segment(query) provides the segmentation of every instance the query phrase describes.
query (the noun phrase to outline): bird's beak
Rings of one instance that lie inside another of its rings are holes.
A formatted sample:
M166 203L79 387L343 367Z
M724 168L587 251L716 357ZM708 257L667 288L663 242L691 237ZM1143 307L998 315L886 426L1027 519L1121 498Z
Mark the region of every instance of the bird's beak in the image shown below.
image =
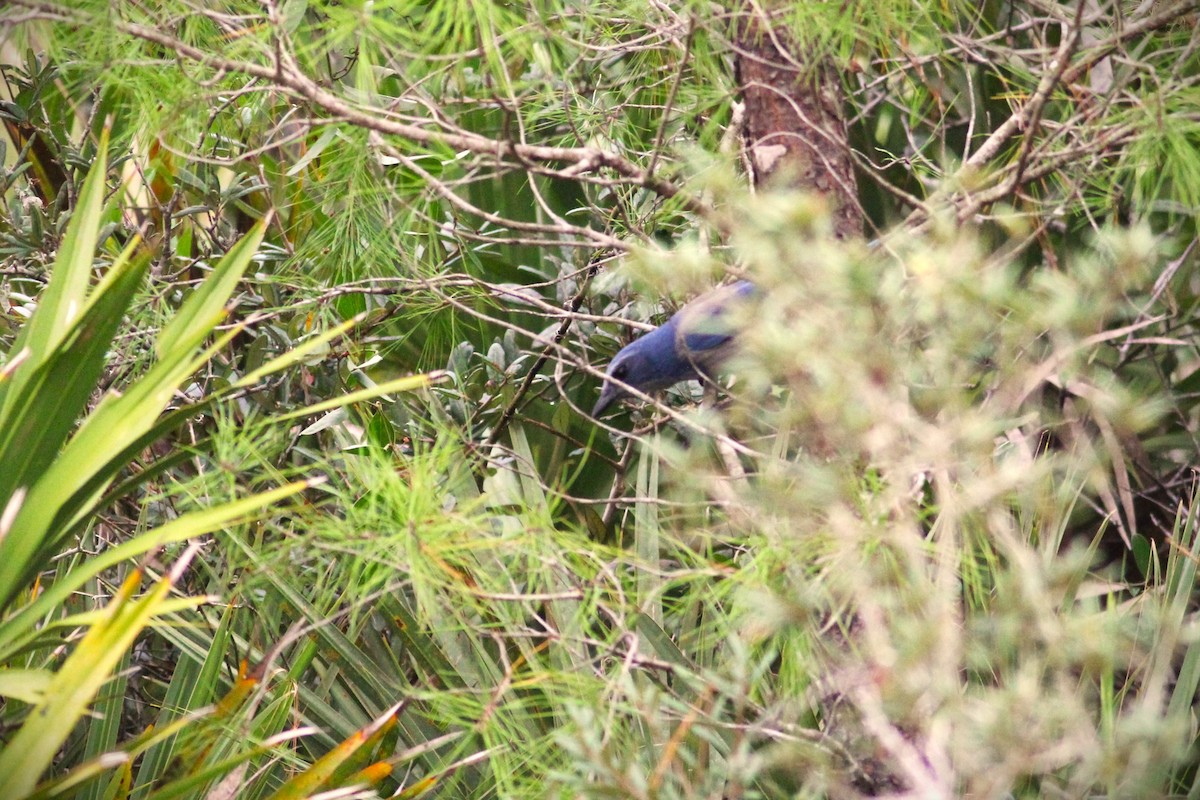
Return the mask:
M599 398L592 412L592 416L596 418L611 405L613 401L619 397L621 390L612 382L606 380L604 384Z

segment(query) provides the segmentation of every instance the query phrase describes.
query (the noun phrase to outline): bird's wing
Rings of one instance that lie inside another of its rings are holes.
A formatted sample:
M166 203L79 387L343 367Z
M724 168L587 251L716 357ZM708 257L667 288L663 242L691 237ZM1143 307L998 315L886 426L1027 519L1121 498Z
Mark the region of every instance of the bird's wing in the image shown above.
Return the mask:
M698 298L685 306L678 312L679 320L676 333L676 346L679 352L701 367L715 367L728 355L735 332L729 312L732 306L749 298L755 291L754 285L747 281L740 281L734 284L716 289Z

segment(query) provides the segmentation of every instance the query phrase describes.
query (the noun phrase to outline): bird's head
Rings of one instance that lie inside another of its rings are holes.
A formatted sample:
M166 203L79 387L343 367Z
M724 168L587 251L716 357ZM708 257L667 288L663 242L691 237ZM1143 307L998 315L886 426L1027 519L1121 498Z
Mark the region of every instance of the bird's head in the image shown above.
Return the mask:
M630 352L632 344L618 353L609 364L600 396L592 412L592 417L597 417L615 401L630 393L621 383L640 389L645 382L652 377L649 360L645 354L638 351Z
M614 356L606 371L606 378L599 397L591 416L596 417L618 399L630 393L626 386L648 393L664 388L684 379L695 376L692 366L680 358L675 345L675 326L669 323L628 344Z

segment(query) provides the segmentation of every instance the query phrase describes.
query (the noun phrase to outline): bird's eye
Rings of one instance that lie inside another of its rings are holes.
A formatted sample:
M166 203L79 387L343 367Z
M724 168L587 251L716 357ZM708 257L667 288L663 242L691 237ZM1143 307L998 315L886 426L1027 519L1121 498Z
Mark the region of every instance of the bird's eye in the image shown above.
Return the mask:
M626 375L628 371L627 365L621 364L616 367L612 372L612 376L622 381Z

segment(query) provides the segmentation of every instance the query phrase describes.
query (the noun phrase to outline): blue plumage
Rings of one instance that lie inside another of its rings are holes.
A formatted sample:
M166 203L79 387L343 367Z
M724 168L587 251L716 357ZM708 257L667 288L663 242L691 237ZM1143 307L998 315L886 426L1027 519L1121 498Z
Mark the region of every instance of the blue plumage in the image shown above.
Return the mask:
M732 305L750 298L757 291L750 281L741 281L712 291L685 305L662 326L644 335L622 349L613 359L606 372L607 377L592 415L598 417L612 402L629 393L616 380L647 393L665 388L681 381L710 376L732 352L735 338L728 312Z

